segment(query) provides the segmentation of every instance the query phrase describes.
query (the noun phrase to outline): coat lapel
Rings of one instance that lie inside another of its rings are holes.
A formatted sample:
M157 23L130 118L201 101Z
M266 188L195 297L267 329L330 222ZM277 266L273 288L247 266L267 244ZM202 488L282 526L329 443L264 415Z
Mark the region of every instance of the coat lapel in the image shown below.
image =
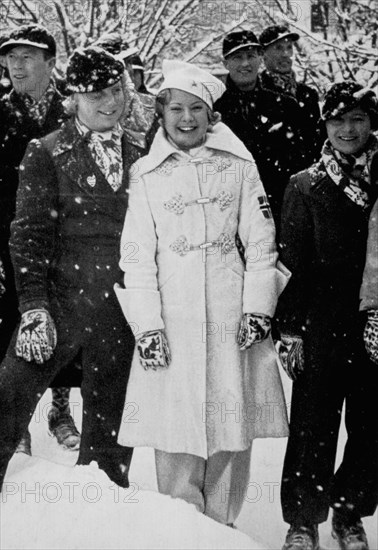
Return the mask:
M102 211L113 217L115 215L114 206L114 202L108 198L113 195L119 197L118 201L126 200L126 193L125 192L128 187L128 171L131 164L130 160L129 149L125 136L122 139L122 147L124 162L122 185L117 192L113 191L91 154L86 137L79 134L76 127L73 119L61 126L61 131L53 151L53 156L55 161L59 167L66 175L72 181L88 196L93 200Z
M253 161L251 154L239 138L222 122L218 122L211 131L207 132L206 141L204 147L218 151L229 153L247 161ZM172 144L166 137L163 129L159 127L152 144L149 154L143 158L143 162L138 167L140 176L152 171L172 155L182 155L183 153Z
M62 126L60 133L53 151L53 156L60 169L74 182L81 188L84 193L94 198L95 194L96 188L101 180L107 185L105 178L92 156L89 149L87 139L85 136L80 135L75 126L73 118Z

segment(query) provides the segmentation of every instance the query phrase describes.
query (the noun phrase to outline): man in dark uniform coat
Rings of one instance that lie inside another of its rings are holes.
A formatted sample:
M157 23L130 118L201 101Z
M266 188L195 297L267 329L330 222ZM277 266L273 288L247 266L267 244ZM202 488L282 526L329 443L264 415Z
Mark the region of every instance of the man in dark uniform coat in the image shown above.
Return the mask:
M19 175L19 167L29 141L34 138L39 138L57 129L66 117L62 104L63 98L57 89L52 74L55 64L56 46L55 39L48 30L39 25L30 24L22 26L12 32L1 45L0 52L6 59L13 87L11 91L0 100L0 260L3 264L3 293L0 297L0 362L5 355L11 336L19 318L13 271L9 254L10 224L14 217ZM60 443L70 448L77 448L80 442L80 437L69 411L69 388L55 387L63 384L80 385L80 371L73 368L63 378L53 383L53 400L49 415L49 427ZM31 454L30 433L27 431L21 441L19 450Z
M222 114L222 120L243 142L254 157L271 206L274 218L278 227L284 191L291 175L311 165L319 157L320 147L317 126L319 115L318 97L316 92L307 86L296 82L292 70L292 43L300 37L296 33L292 33L285 27L274 26L267 28L262 34L259 41L252 31L239 31L228 34L223 43L223 55L225 67L230 71L226 83L226 91L213 107ZM285 55L285 63L281 63L279 58L270 64L269 49L287 42L291 48L291 56ZM270 67L258 75L263 53L265 62ZM291 86L280 86L281 82L288 82ZM278 78L273 77L278 74Z
M80 354L83 374L81 389L83 400L82 437L78 464L88 464L94 459L114 482L122 486L128 486L128 471L132 450L118 445L117 439L134 345L134 338L120 308L113 290L114 283L123 279L118 265L120 237L127 205L128 170L138 156L122 134L118 123L124 108L123 78L124 64L98 47L75 51L68 65L67 82L77 104L77 116L64 123L60 129L39 140L33 140L29 145L23 160L17 204L17 213L12 225L11 250L22 317L20 328L15 331L0 373L0 483L19 440L31 417L40 397L57 374L63 370Z
M14 89L0 99L0 256L4 264L6 293L2 297L0 309L2 322L0 326L0 361L4 355L18 318L18 312L9 253L10 224L14 217L20 164L30 139L41 137L57 129L64 119L64 112L61 95L55 90L50 78L55 60L56 47L54 38L43 28L33 25L20 28L9 36L8 40L1 44L0 55L11 55L12 59L18 56L17 48L22 48L20 56L27 58L30 49L42 58L37 60L39 71L29 75L21 66L20 60L18 69L12 67L11 76L14 82ZM48 97L44 97L44 106L40 111L36 108L31 111L32 97L37 104L49 87Z

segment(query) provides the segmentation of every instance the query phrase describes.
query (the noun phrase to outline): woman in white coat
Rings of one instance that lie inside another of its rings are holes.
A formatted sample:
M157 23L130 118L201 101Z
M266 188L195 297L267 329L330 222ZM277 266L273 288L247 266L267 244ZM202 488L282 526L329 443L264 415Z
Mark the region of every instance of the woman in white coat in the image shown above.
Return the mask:
M152 446L155 452L159 491L195 504L200 511L222 523L232 524L240 511L248 485L251 442L256 437L281 437L287 435L286 409L270 331L270 318L274 315L277 299L287 282L289 273L277 261L274 224L267 199L252 157L240 140L212 112L213 103L224 91L223 83L206 72L190 64L167 60L163 64L164 82L157 99L161 125L148 155L132 167L129 206L122 238L120 267L125 271L124 288L115 288L127 320L133 328L137 341L119 438L120 443L129 446ZM236 247L236 239L243 245Z

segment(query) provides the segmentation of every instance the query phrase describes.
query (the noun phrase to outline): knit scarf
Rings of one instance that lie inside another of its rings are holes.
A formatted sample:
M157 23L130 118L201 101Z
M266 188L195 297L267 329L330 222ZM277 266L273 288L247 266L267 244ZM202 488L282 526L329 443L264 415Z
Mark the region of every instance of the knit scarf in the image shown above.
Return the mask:
M296 98L297 88L297 84L294 71L290 71L289 73L278 73L265 70L265 74L270 80L273 87L277 89L278 92L285 93L295 98Z
M39 126L43 126L50 106L53 98L56 92L56 87L53 79L51 79L49 84L47 88L42 96L38 101L33 98L27 94L23 94L22 98L29 115Z
M118 190L122 183L123 172L122 149L122 137L123 131L119 123L111 131L103 132L91 131L76 117L76 124L79 131L82 135L87 135L88 139L89 148L93 157L107 181L114 191Z
M378 140L375 136L371 135L363 151L356 155L346 155L335 149L328 139L324 144L321 155L323 164L328 175L335 184L341 188L348 198L364 210L366 210L371 206L373 198L372 187L370 183L370 167L373 154L378 150Z

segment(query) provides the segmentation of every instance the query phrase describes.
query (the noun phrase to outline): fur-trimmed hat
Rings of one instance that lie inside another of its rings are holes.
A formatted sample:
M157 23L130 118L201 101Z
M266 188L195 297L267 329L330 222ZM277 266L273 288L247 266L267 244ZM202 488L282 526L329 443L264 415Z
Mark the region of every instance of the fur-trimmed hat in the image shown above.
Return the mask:
M0 49L0 55L4 55L14 47L19 46L32 46L41 49L50 53L53 58L56 54L56 43L52 34L43 26L36 24L22 25L8 35L8 40L2 43Z
M377 128L378 124L378 105L377 98L373 90L366 88L359 84L353 81L344 81L333 85L326 93L324 99L324 103L322 109L322 120L327 121L341 116L354 108L359 107L364 111L368 113L371 119L372 127Z
M223 83L217 78L206 71L192 64L175 60L163 60L162 65L162 71L164 79L163 83L158 92L172 88L182 90L200 98L212 109L216 100L220 98L226 89Z
M93 44L93 46L97 46L102 48L116 57L122 60L125 60L139 52L137 47L130 47L127 41L123 39L120 33L116 32L111 33L106 33L98 38Z
M91 46L83 49L79 48L75 50L69 59L66 71L67 90L70 92L76 92L81 93L98 91L111 86L121 79L125 69L124 64L102 48L94 46Z
M237 31L229 33L223 40L222 52L224 60L230 55L237 51L246 49L254 47L255 48L261 48L261 45L255 34L252 31L244 30L242 31Z
M300 38L299 34L295 32L291 32L287 26L281 25L274 25L268 27L264 29L260 35L259 40L261 44L264 48L280 40L285 39L290 39L296 42Z

